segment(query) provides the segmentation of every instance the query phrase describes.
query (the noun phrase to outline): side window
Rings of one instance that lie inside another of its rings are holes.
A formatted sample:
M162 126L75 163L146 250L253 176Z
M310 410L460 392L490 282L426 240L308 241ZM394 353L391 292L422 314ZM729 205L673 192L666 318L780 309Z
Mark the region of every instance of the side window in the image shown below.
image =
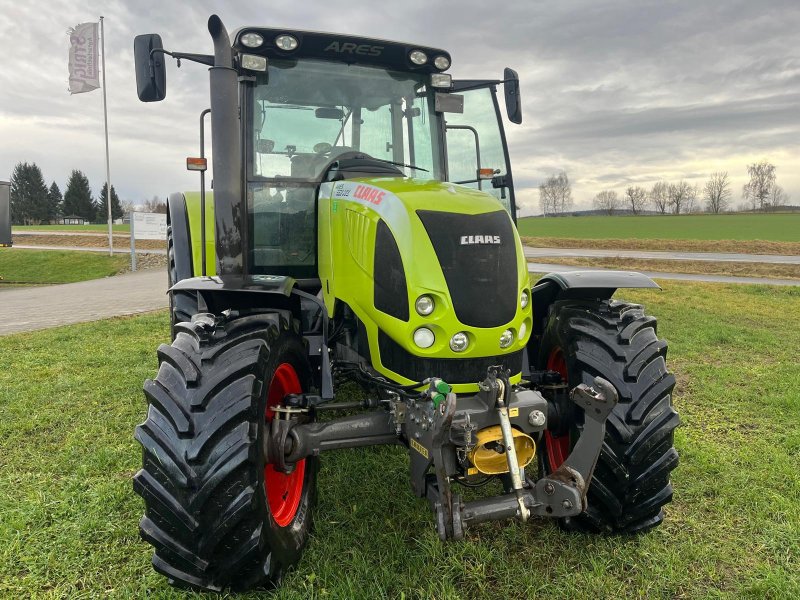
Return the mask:
M450 181L485 191L495 196L507 210L511 211L510 191L504 188L494 188L490 179L480 180L478 169L491 169L500 177L507 175L506 160L493 97L489 87L459 92L464 98L464 113L445 113L448 164Z

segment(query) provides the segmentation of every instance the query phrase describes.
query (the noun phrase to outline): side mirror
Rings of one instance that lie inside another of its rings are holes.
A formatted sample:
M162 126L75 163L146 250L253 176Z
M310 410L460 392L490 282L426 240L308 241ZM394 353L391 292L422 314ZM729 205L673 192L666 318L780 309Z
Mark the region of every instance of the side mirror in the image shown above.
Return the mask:
M521 104L519 86L519 80L517 72L510 68L505 68L503 77L504 81L504 95L508 119L513 123L520 125L522 121Z
M164 50L160 34L143 34L135 37L134 42L135 67L138 97L142 102L162 101L166 95L166 68L163 52L153 52L153 50Z

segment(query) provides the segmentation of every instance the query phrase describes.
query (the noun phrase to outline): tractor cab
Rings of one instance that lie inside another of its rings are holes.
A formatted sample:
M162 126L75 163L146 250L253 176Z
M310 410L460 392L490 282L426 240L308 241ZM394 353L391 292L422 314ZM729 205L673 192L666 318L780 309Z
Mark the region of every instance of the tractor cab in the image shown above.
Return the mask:
M237 114L231 115L231 104L220 102L221 109L212 112L212 128L233 145L232 127L238 128L236 146L242 160L239 175L244 181L236 194L245 197L246 208L225 228L242 230L242 258L225 256L234 251L217 243L217 255L222 263L235 262L245 274L280 274L302 279L317 276L315 238L317 198L321 185L327 181L371 177L398 177L426 181L448 182L491 194L516 221L516 209L512 177L496 86L503 85L508 119L516 124L521 122L518 76L512 69L506 69L502 80L454 81L446 71L451 67L450 53L436 48L349 35L246 26L233 33L221 51L237 79ZM139 98L144 101L161 100L166 92L161 54L216 65L212 72L222 67L216 57L165 51L157 34L137 37ZM220 209L219 171L215 164L215 201L218 221L228 211ZM212 104L221 87L212 84Z
M454 183L491 193L513 217L515 213L514 196L507 150L496 95L497 81L454 82L446 70L451 66L450 54L440 49L343 35L245 27L234 34L233 48L239 53L239 68L254 67L241 91L246 117L242 121L245 156L247 209L250 238L249 270L253 273L284 273L299 277L316 277L316 240L314 236L319 194L324 182L370 178L409 178ZM520 122L518 82L515 72L507 70L510 119Z

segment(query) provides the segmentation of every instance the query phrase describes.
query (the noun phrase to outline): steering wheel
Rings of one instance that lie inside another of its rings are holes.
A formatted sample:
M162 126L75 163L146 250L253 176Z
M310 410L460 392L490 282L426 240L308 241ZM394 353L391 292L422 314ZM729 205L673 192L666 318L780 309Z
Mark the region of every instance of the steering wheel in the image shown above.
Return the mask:
M326 142L321 142L314 145L313 150L320 158L325 158L329 160L345 152L352 152L354 148L347 146L334 146Z

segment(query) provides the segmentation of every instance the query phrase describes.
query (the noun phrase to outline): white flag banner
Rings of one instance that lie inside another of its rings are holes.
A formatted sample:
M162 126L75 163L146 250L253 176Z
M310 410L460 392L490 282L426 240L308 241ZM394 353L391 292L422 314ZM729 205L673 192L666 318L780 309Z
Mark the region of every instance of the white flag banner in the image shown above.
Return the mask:
M71 94L87 92L100 88L99 76L98 45L99 47L98 23L81 23L68 30L70 38L69 65L69 90Z

